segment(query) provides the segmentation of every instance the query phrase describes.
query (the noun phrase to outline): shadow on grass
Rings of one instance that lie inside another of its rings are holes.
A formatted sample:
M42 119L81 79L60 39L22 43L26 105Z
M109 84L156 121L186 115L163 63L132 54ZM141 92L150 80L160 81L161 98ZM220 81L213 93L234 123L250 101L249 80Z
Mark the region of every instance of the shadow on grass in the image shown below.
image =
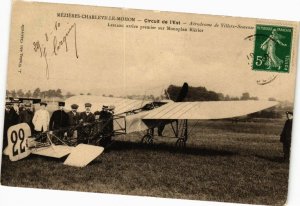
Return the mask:
M285 161L283 157L275 156L277 157L271 157L259 155L255 155L255 157L263 159L269 161L279 163L289 163L289 161Z
M32 154L27 158L25 159L38 160L42 159L43 161L50 162L59 163L63 163L66 159L68 156L67 154L66 156L59 158L57 158L45 156L33 154Z
M134 142L114 141L109 147L105 148L105 153L111 153L120 151L121 152L131 151L144 153L144 152L148 151L167 152L175 154L200 155L198 156L231 156L238 155L238 152L214 149L197 146L198 147L188 146L183 149L176 148L174 144L169 144L163 143L150 145L146 145L138 142ZM30 156L19 161L20 163L33 160L39 162L45 162L58 164L62 164L66 159L69 156L67 155L61 158L56 158L31 154ZM94 159L89 165L101 164L103 159ZM2 158L4 164L10 162L8 156L3 155Z
M60 158L56 158L44 156L32 154L27 157L23 159L16 161L21 163L23 162L27 162L29 160L33 160L37 161L42 159L43 161L52 162L61 162L66 161L64 160L68 157L67 156ZM4 164L4 162L12 162L9 159L9 157L5 155L2 155L2 164Z
M213 156L230 156L240 154L237 152L221 150L217 150L205 148L197 147L187 147L183 149L179 149L174 146L175 145L164 144L160 144L146 145L141 143L135 142L131 142L115 141L111 146L105 149L106 152L121 151L133 150L144 151L149 150L154 151L158 151L176 153L188 154L192 155Z

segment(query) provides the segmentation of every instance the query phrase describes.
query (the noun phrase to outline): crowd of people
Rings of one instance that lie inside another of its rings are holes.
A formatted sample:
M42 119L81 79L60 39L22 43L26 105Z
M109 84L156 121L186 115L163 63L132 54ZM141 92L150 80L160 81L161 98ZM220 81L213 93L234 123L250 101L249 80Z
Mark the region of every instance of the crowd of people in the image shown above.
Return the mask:
M59 138L70 137L76 136L77 143L88 143L91 130L97 129L97 134L105 135L109 137L113 135L113 122L114 106L104 106L94 113L91 112L92 103L85 103L85 112L77 112L79 106L76 104L71 104L71 111L65 112L65 102L58 102L58 109L53 112L51 116L47 108L47 102L40 102L40 108L35 112L32 104L28 102L24 104L17 101L11 101L6 103L4 125L4 149L7 144L7 134L9 127L21 123L27 123L29 126L33 136L38 136L48 131L51 134Z
M59 138L76 136L77 143L89 143L89 138L91 137L92 131L96 131L95 133L106 137L106 141L110 141L113 134L113 122L114 106L101 106L103 107L94 113L91 112L92 103L85 103L85 112L78 112L77 110L79 106L76 104L71 104L71 111L67 112L65 110L65 102L58 102L58 109L52 113L51 118L47 108L47 102L40 102L40 110L34 111L32 104L28 102L24 104L17 101L11 101L6 103L4 125L4 137L3 148L7 147L7 134L9 127L21 123L27 123L29 126L33 136L37 136L42 133L47 131L51 134ZM291 142L291 137L293 116L293 112L286 112L287 119L280 136L280 140L283 145L284 159L289 161Z

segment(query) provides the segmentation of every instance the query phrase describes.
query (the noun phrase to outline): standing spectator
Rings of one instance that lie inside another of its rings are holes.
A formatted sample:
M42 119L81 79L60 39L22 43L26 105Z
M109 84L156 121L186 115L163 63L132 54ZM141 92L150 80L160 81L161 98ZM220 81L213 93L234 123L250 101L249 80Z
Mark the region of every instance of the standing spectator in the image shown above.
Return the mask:
M40 102L40 109L37 111L35 113L33 117L32 124L33 122L35 132L38 134L43 132L48 131L49 119L49 112L46 110L47 104L46 102Z
M103 106L102 111L100 113L100 120L104 121L103 122L103 132L105 136L112 136L113 134L113 111L114 107Z
M25 104L22 102L21 102L18 107L18 109L19 115L24 109L25 111Z
M16 113L18 115L19 115L20 105L22 106L23 105L19 103L21 102L17 99L15 99L12 101L13 105L12 103L13 106L12 107ZM17 121L16 125L18 123Z
M79 124L80 116L80 115L77 111L77 110L79 106L76 104L72 104L71 107L71 111L68 112L69 120L69 125L71 126L75 126Z
M103 105L102 108L102 110L100 111L95 112L95 115L98 116L101 125L101 129L102 145L104 146L108 145L111 141L111 139L114 133L113 124L113 116L114 106L107 106Z
M78 143L89 143L89 139L91 138L92 134L92 130L94 125L91 124L95 122L95 116L91 111L92 104L88 103L86 103L85 106L85 112L82 112L80 115L80 121L82 124L83 125L79 132L80 134L79 138Z
M67 132L63 129L67 129L67 128L69 125L69 118L68 114L64 111L65 102L58 102L58 110L54 111L50 119L49 130L53 132L54 129L54 134L61 138L63 137L65 132ZM58 131L55 131L56 130Z
M29 126L31 130L31 132L32 134L34 130L34 126L32 122L34 114L32 110L31 109L31 103L25 103L23 109L19 111L19 122L22 123L27 123Z
M95 116L91 111L92 104L88 103L86 103L85 106L85 112L82 112L80 116L80 120L84 123L83 124L93 123L95 120Z
M3 149L5 149L8 144L7 136L8 128L19 123L19 119L18 115L13 106L13 103L11 102L6 102L5 110L4 123L3 141Z
M80 115L77 111L77 110L79 106L76 104L72 104L71 107L71 111L70 111L67 113L69 118L69 126L71 126L71 127L68 133L69 133L68 136L77 138L77 131L75 127L78 125L79 125Z
M280 143L281 141L283 145L284 159L286 161L288 161L290 156L291 138L292 127L293 117L293 112L286 112L286 115L287 119L284 125L282 132L280 136Z

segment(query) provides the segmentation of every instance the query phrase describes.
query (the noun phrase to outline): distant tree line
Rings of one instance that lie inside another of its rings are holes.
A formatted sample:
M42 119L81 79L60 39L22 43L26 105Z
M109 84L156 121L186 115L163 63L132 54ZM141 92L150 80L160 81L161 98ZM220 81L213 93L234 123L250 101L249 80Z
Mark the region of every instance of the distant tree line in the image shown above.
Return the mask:
M236 100L234 101L241 100L258 100L258 97L253 97L247 92L243 93L240 97L232 97L228 95L224 95L223 93L218 93L214 91L210 91L206 89L207 88L201 86L197 87L194 87L190 86L188 90L187 97L186 95L185 101L227 101ZM177 96L182 88L180 86L170 85L166 91L172 101L176 100Z
M65 94L63 94L61 89L51 89L42 91L40 88L36 88L35 90L31 91L32 90L23 91L22 89L16 90L10 90L12 91L6 90L6 96L8 97L19 98L23 97L28 98L43 98L41 99L50 98L68 98L72 96L74 96L74 94L70 92L68 92Z
M184 101L226 101L235 100L233 101L242 100L258 100L258 97L253 97L247 92L243 93L240 97L234 96L225 95L222 93L215 93L217 92L207 90L205 87L190 87L187 96ZM63 94L61 89L56 89L42 90L39 88L37 88L32 91L30 90L25 91L21 89L17 90L6 90L6 96L16 98L20 97L33 98L68 98L76 95L70 92ZM124 96L117 96L119 97L131 99L152 100L157 100L166 98L170 98L172 100L176 100L177 96L181 90L181 86L169 85L165 93L158 96L154 96L153 94L145 95L136 95L136 94ZM114 97L114 94L104 94L101 96L108 97ZM85 94L80 92L80 95L93 95L89 92ZM269 98L269 101L276 101L276 98Z
M248 115L249 117L256 118L282 118L284 112L276 110L273 108L264 110L254 113Z
M131 99L147 100L152 101L156 101L164 99L165 99L167 98L163 95L157 96L155 96L151 94L149 95L127 95L126 98Z

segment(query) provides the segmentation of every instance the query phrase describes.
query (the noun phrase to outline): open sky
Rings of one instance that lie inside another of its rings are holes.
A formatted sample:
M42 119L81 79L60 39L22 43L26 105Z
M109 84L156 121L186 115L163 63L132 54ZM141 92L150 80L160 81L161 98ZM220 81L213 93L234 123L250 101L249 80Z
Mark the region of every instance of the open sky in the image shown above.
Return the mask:
M158 94L170 84L180 85L187 81L191 86L204 86L208 89L233 96L240 96L244 92L248 92L253 96L257 96L261 99L267 99L272 96L279 100L286 100L293 101L296 69L294 55L297 51L293 49L292 63L290 73L259 72L251 70L251 59L249 55L254 49L254 40L245 40L246 37L255 33L255 29L234 29L198 26L204 32L180 32L167 30L167 26L189 28L188 24L191 22L216 24L225 23L237 25L238 24L255 27L256 23L264 23L262 20L182 14L133 10L124 10L87 7L79 9L75 6L62 6L58 8L50 5L37 7L33 4L28 4L22 8L17 5L13 13L7 84L8 90L15 89L32 90L38 87L44 90L60 88L64 91L70 91L74 93L111 94L117 95L136 94ZM77 18L57 18L57 12L114 16L123 16L134 17L137 21L124 23L113 21ZM144 23L144 19L163 20L173 20L180 21L180 25ZM268 80L275 75L279 75L271 83L262 86L257 84L257 80ZM140 26L165 26L164 30L140 29ZM122 23L125 27L109 27L107 23L114 24ZM59 49L54 49L65 36L65 41ZM138 28L126 28L126 25L135 24ZM21 67L19 67L20 59L20 53L23 53ZM24 36L22 42L21 41L22 31ZM268 24L276 24L276 22L268 22ZM23 51L19 52L22 44ZM49 71L49 77L45 74Z

